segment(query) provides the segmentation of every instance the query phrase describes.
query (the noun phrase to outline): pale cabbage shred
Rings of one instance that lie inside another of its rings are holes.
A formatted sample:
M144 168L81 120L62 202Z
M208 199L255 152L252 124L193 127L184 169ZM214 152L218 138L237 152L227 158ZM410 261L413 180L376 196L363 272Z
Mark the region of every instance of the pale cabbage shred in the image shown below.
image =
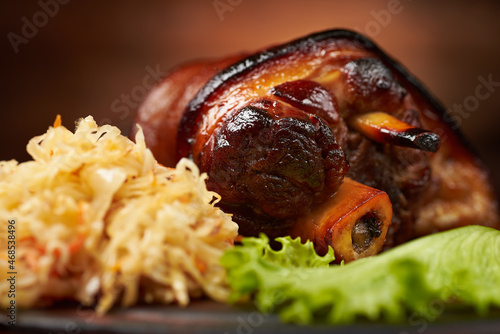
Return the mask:
M16 235L16 256L15 269L17 273L16 306L27 308L59 298L70 298L91 306L98 297L96 311L103 314L117 302L129 307L139 301L166 303L176 302L183 306L188 304L191 298L206 295L218 301L225 301L229 293L224 270L218 261L224 250L231 247L237 234L237 226L230 217L213 205L220 197L205 188L205 177L190 160L182 159L174 169L161 166L146 147L142 130L138 132L134 142L121 135L118 128L109 125L99 126L91 116L78 121L75 134L62 126L50 127L46 133L30 140L26 148L34 160L19 164L13 160L0 162L0 220L3 227L0 234L0 271L4 274L10 271L7 255L7 221L15 219ZM0 303L2 308L8 305L9 283L3 276L0 282Z

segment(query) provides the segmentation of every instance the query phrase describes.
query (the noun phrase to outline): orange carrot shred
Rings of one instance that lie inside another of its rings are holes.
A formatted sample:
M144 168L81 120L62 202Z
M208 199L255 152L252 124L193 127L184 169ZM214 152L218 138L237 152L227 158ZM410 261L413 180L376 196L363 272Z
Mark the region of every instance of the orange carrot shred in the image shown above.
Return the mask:
M53 127L56 128L60 126L61 126L62 123L60 114L57 114L56 118L53 124Z
M195 258L195 264L198 270L202 273L204 273L207 269L207 265L204 261L200 260L197 258Z

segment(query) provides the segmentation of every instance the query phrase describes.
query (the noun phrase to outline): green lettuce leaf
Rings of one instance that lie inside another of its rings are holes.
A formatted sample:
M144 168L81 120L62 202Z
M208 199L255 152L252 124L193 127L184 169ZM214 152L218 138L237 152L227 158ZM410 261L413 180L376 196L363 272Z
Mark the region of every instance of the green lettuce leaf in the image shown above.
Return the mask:
M381 319L388 321L403 321L408 314L419 315L430 321L436 319L448 305L457 304L471 306L480 314L486 314L491 306L500 307L500 231L480 226L468 226L423 237L394 248L382 254L343 265L328 265L334 259L333 250L323 257L317 256L311 242L301 243L299 239L293 240L289 237L275 239L282 244L281 250L274 250L270 247L268 238L263 234L258 238L243 238L242 245L226 251L221 260L226 269L229 283L233 291L230 300L234 302L249 297L253 298L259 310L266 313L277 312L284 321L305 324L319 320L335 324L352 322L358 318Z

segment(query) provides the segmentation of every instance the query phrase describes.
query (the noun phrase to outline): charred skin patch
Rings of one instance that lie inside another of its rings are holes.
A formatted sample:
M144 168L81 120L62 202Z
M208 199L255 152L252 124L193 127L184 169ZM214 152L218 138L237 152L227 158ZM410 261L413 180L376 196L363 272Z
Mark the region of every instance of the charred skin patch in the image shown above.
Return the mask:
M385 111L389 112L398 109L407 93L407 91L397 82L392 73L380 60L373 58L360 58L347 63L341 70L342 99L343 103L342 108L347 112L342 116L347 117L358 112Z

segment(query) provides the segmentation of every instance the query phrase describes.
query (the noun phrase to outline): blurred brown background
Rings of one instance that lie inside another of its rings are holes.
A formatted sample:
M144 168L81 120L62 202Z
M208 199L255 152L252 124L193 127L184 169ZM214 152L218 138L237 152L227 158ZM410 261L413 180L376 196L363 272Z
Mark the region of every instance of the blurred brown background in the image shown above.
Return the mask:
M5 0L0 3L0 23L2 39L0 48L1 84L0 159L26 160L25 145L32 136L44 133L57 114L61 114L64 125L72 129L77 118L92 114L98 123L109 123L119 126L125 134L130 130L134 113L144 94L159 76L175 65L191 59L222 56L244 50L253 50L272 44L283 42L320 30L340 27L354 29L367 35L386 51L401 62L424 83L445 106L453 110L455 105L468 105L469 112L454 115L460 120L462 129L494 171L496 187L500 188L499 122L500 90L500 1L436 1L386 0L349 2L345 1L274 1L252 0L158 1L103 1L53 0L25 1ZM475 98L481 77L499 83L491 88L488 98Z

